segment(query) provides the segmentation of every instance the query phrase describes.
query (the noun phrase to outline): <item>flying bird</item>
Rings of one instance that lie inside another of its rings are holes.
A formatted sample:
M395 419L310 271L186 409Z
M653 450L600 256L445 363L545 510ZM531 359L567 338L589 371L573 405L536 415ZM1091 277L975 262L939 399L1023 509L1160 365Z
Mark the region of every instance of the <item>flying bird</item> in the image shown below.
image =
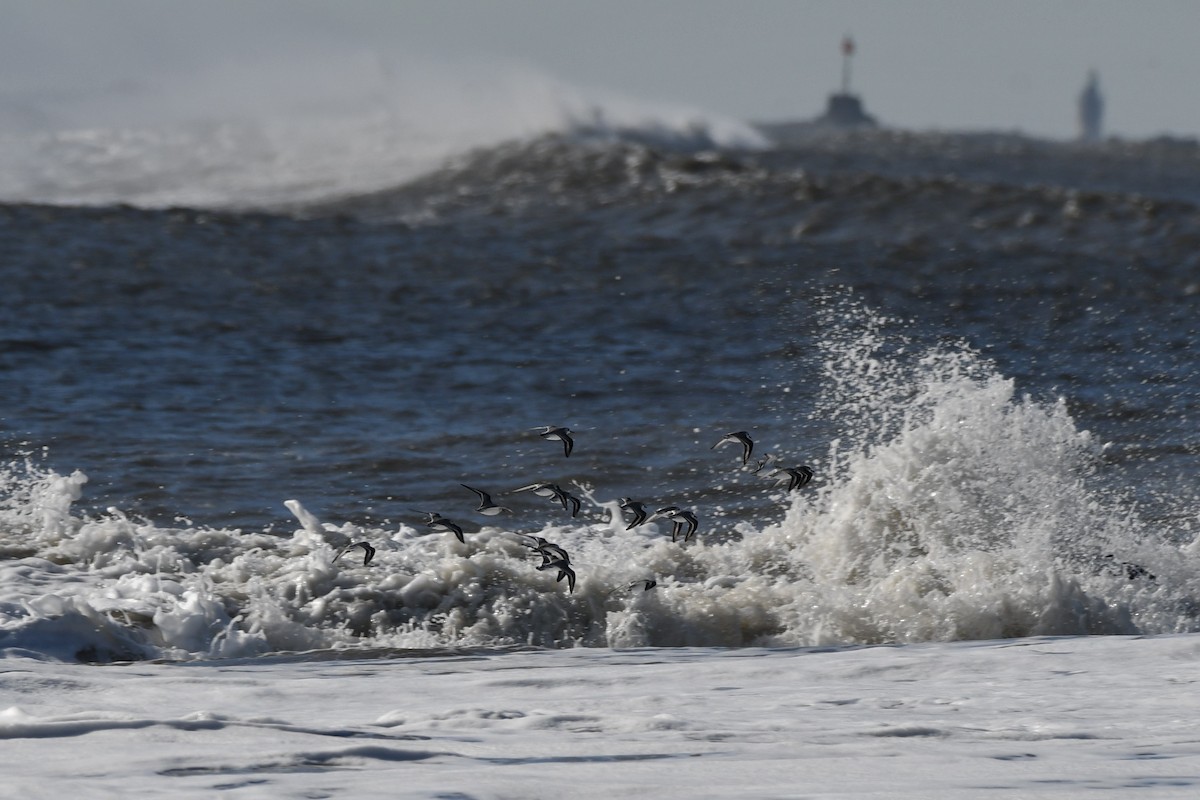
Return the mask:
M649 519L664 517L671 519L673 524L672 533L672 541L675 542L680 533L685 533L684 542L689 541L696 532L699 523L693 512L687 511L675 506L667 506L656 511Z
M493 516L500 514L502 512L511 512L511 509L498 505L493 502L490 494L484 491L470 487L465 484L459 484L477 495L479 502L476 512L484 515Z
M814 473L812 469L806 465L799 466L801 467L776 470L773 474L777 480L777 485L782 485L787 482L786 492L790 492L806 485L814 478Z
M755 467L751 470L751 474L759 474L776 460L776 455L769 453L758 461ZM777 468L771 468L764 477L773 475L777 470Z
M576 517L581 507L581 502L579 498L564 490L556 485L557 491L553 498L559 500L562 505L564 510L568 510L569 505L572 518Z
M753 450L753 441L746 430L728 433L709 449L714 449L729 443L736 443L741 444L743 451L742 463L744 467L747 463Z
M357 547L363 549L364 555L363 566L368 566L371 562L377 550L366 542L362 541L348 544L338 550L330 563L336 563L340 557L350 550Z
M656 587L658 582L655 579L649 578L635 580L625 585L615 587L609 592L609 596L624 592L635 591L640 588L642 592L647 592Z
M553 441L561 441L563 445L565 457L569 457L573 449L573 439L570 434L572 433L567 427L553 426L539 426L529 429L539 431L538 435L545 439Z
M633 513L633 518L626 527L625 530L629 530L642 524L647 520L647 513L644 508L644 504L627 497L622 497L619 502L619 507L623 510L627 510Z
M527 491L531 491L536 495L542 497L554 497L556 493L556 485L548 482L539 482L524 486L514 490L510 493L517 493Z
M459 525L435 512L418 512L426 515L427 519L426 526L433 529L453 533L460 542L465 543L465 540L462 529Z
M525 543L528 548L542 556L543 561L543 565L555 560L561 560L566 563L570 563L570 557L566 550L557 544L553 543L542 537L519 533L517 535L532 541L533 543Z
M554 562L560 562L566 564L570 564L570 558L568 553L559 545L552 543L548 544L536 549L536 550L543 558L542 567Z
M569 591L573 593L576 581L576 574L565 559L557 559L556 560L548 561L536 568L539 570L554 569L558 569L558 574L555 582L559 582L566 578L568 582Z
M570 509L572 518L576 516L581 506L581 500L554 483L543 482L533 484L514 490L514 492L531 491L537 496L549 498L560 503L565 511Z

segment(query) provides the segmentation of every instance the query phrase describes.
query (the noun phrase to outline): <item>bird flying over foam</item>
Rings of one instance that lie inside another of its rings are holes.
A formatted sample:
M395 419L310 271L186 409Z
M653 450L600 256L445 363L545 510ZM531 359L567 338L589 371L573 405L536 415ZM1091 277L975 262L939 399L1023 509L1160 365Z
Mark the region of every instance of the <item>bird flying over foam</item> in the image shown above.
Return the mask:
M462 529L459 525L435 512L418 512L423 514L427 517L426 526L436 530L453 533L460 542L466 543Z
M629 530L642 524L647 521L648 516L643 503L624 496L619 502L619 507L623 510L627 510L633 513L633 518L626 527L625 530Z
M684 533L684 542L689 541L695 533L698 527L698 521L694 513L675 506L669 506L659 509L648 519L652 520L661 517L671 519L673 524L672 533L672 542L676 541L679 534Z
M794 468L776 468L767 473L763 477L776 479L776 485L782 486L786 483L786 491L791 492L808 484L814 478L814 471L807 464Z
M538 570L554 569L558 569L558 574L555 582L559 582L566 578L568 582L569 591L573 593L576 581L576 574L567 561L560 559L548 561L537 567Z
M336 563L341 556L350 550L356 548L362 548L364 552L363 566L368 566L371 562L376 552L375 548L366 542L362 541L348 544L338 550L331 561L331 563Z

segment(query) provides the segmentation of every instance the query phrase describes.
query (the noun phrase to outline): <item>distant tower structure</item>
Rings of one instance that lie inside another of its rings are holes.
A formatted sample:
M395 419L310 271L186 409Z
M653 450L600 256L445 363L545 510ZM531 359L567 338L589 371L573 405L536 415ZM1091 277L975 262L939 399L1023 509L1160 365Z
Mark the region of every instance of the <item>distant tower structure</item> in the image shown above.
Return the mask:
M1102 131L1104 100L1099 88L1099 79L1095 70L1089 70L1086 86L1079 96L1078 107L1080 131L1080 140L1093 142L1102 139Z
M842 62L842 79L840 92L829 95L827 108L824 115L814 120L814 124L824 127L843 128L866 127L874 127L878 124L873 117L865 113L861 99L850 92L852 58L855 52L855 43L851 35L846 35L841 42Z

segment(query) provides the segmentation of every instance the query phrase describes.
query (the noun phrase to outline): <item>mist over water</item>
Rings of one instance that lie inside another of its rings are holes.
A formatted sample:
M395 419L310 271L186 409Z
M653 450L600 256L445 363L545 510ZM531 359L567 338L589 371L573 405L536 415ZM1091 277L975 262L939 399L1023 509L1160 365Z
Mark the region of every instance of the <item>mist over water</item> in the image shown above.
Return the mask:
M764 140L746 124L670 103L654 104L605 91L575 88L528 65L498 60L447 62L430 57L340 46L326 40L306 51L281 50L253 55L243 52L227 61L212 58L191 71L151 68L82 90L0 92L0 200L78 204L127 203L151 208L177 205L238 208L278 206L395 186L470 148L556 131L640 129L668 140L674 137L723 145L759 146Z

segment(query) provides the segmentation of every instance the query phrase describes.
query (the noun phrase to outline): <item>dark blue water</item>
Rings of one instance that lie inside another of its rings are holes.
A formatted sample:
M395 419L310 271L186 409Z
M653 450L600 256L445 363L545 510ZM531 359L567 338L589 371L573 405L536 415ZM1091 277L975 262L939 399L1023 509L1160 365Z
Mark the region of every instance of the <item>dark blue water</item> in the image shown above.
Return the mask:
M325 517L362 522L413 519L412 510L464 503L460 481L498 491L545 479L603 487L605 496L635 495L694 502L733 518L781 514L759 481L729 471L735 455L709 447L728 430L752 429L761 447L818 464L835 430L818 408L820 308L846 295L888 317L915 345L964 341L1035 399L1063 398L1079 425L1109 443L1100 480L1135 494L1150 514L1183 514L1172 501L1196 485L1200 406L1196 348L1200 301L1200 174L1194 153L1113 144L1108 151L984 140L907 137L825 140L762 152L689 152L638 142L551 137L482 151L393 191L275 212L0 206L0 442L9 461L27 454L62 473L82 468L91 478L80 504L154 518L260 529L290 518L280 501L294 496ZM529 428L569 424L578 442L570 460Z

